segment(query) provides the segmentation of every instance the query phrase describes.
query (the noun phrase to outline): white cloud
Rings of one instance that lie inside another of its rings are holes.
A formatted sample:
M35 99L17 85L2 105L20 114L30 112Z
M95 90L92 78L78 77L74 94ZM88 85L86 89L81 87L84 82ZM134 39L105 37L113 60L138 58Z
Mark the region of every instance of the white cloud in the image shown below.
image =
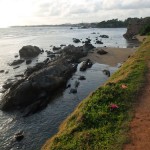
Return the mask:
M1 20L0 25L10 25L21 24L19 25L28 24L55 24L69 22L80 22L83 20L86 22L99 21L114 18L124 19L128 17L144 17L149 15L150 13L150 0L75 0L22 0L0 0L0 18Z

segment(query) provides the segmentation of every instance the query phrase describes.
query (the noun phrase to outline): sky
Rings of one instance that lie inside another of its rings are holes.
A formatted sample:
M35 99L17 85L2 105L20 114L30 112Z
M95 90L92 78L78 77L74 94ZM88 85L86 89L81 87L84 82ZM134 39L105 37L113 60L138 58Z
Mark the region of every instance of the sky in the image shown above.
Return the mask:
M145 17L150 16L150 0L0 0L0 27L4 27L16 25L33 25L56 24L70 23L93 22L99 22L105 20L113 19L117 18L121 20L123 20L129 17Z

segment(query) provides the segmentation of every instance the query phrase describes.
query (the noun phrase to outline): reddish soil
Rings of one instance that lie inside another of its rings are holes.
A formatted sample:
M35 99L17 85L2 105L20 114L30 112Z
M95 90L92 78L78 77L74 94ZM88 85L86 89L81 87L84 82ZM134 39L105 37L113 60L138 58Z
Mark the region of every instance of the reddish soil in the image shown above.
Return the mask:
M124 150L150 150L150 62L149 65L149 71L147 75L147 81L138 99L135 109L135 115L130 125L131 129L129 135L131 139L130 143L126 145L125 144Z

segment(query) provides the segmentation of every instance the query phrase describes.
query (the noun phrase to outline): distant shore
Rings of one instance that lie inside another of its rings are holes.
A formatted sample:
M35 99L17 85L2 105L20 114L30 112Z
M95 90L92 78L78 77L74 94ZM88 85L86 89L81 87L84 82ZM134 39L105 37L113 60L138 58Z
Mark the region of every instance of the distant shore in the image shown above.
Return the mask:
M84 60L88 58L94 62L100 63L103 64L107 64L111 66L117 66L118 63L122 63L127 60L128 56L129 58L131 54L132 55L136 50L136 48L121 48L105 47L99 48L101 47L97 48L86 56L87 57L85 57L80 60ZM106 51L107 53L108 51L108 53L104 55L100 55L96 52L100 50L100 49L102 49Z

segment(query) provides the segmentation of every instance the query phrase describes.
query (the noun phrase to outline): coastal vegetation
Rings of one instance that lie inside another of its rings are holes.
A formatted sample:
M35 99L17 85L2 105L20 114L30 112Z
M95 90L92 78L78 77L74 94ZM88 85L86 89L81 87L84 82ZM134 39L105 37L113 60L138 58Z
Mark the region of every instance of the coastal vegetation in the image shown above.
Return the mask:
M140 35L143 35L141 36L146 35L150 35L150 25L148 24L144 26L143 26L141 30L140 31Z
M147 62L150 60L150 37L148 37L135 53L135 54L129 57L128 59L117 72L113 74L110 78L104 85L100 87L94 92L81 102L71 115L62 123L60 127L59 132L46 142L42 149L43 150L92 150L90 149L97 150L113 150L111 149L121 150L125 143L129 142L128 135L129 126L129 122L133 115L133 107L139 93L141 89L145 82L145 76L147 72L148 68Z

